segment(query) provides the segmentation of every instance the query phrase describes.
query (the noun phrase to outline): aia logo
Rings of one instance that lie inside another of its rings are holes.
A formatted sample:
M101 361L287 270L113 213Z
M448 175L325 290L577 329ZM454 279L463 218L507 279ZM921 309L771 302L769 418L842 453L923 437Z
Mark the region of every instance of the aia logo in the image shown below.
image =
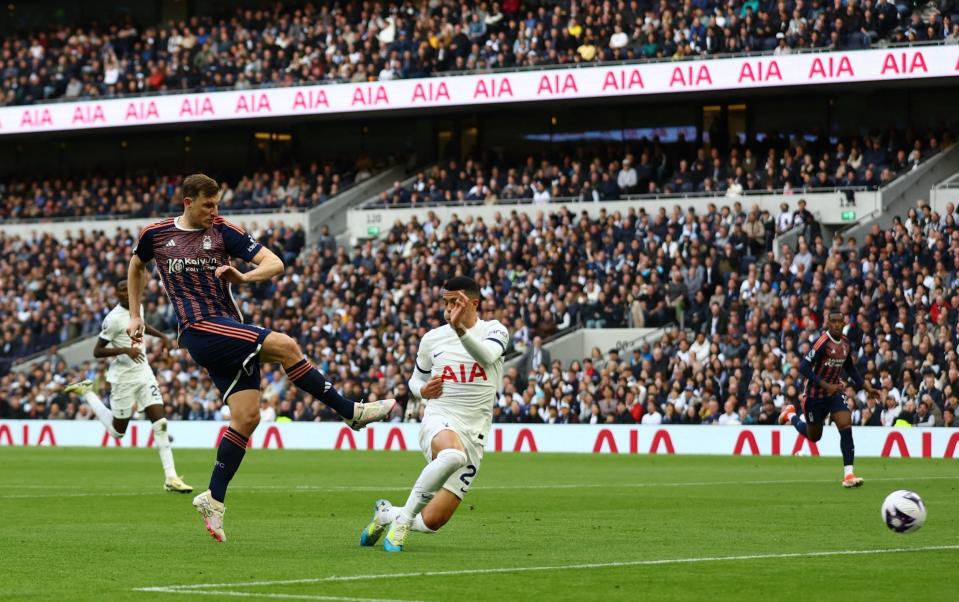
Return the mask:
M474 362L471 367L467 376L467 368L466 364L459 364L459 373L457 373L453 366L448 365L443 367L442 378L443 381L450 381L460 383L471 383L477 380L488 381L487 374L480 364Z

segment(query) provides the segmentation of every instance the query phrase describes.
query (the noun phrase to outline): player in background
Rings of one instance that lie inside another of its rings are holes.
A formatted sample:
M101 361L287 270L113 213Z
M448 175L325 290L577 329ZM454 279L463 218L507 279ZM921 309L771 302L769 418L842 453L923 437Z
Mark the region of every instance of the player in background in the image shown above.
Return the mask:
M390 524L383 546L390 552L402 552L410 530L433 533L449 521L469 489L479 469L491 425L494 401L502 379L503 358L509 339L507 329L497 320L482 320L476 315L480 300L480 287L472 278L460 276L448 280L443 288L444 316L448 324L430 331L420 341L414 373L408 384L414 397L428 400L420 432L420 446L428 462L416 481L404 507L393 507L388 500L378 500L374 505L373 519L361 533L361 546L373 546Z
M195 497L192 504L202 516L207 530L216 541L226 541L223 525L224 502L228 485L242 462L248 441L260 419L260 363L281 363L291 383L332 408L355 430L388 416L396 402L392 399L368 403L355 403L343 397L307 359L296 342L286 334L243 323L240 311L232 295L232 286L268 280L281 273L285 267L280 259L237 225L217 216L221 189L216 181L200 173L185 177L179 193L184 206L182 215L152 224L142 230L130 262L128 277L131 314L128 332L136 343L145 332L139 305L148 276L146 265L156 261L156 271L177 315L180 346L186 348L197 363L206 368L231 411L230 424L220 442L208 490ZM232 257L256 265L245 274L232 266Z
M788 405L780 415L780 424L791 422L798 432L815 442L821 439L825 418L830 415L839 432L844 468L843 488L860 487L864 480L854 475L854 443L852 433L851 413L843 397L843 373L850 379L857 390L864 389L870 396L877 397L880 392L862 379L851 357L851 344L843 334L846 321L844 314L838 311L832 311L828 314L827 327L802 361L799 368L801 374L806 380L801 397L803 408L802 416L797 414L794 406Z
M147 363L145 353L132 340L127 333L130 318L127 280L120 280L115 287L120 301L107 315L102 322L101 331L93 352L94 358L111 358L106 380L111 384L110 409L93 392L93 382L86 380L65 387L65 392L77 394L90 406L97 418L114 438L120 439L124 438L130 419L135 411L142 411L151 422L156 446L159 453L165 476L164 488L168 491L187 493L194 491L176 472L162 397L154 373ZM170 340L166 335L149 325L145 325L146 334L160 338L165 349L170 347Z

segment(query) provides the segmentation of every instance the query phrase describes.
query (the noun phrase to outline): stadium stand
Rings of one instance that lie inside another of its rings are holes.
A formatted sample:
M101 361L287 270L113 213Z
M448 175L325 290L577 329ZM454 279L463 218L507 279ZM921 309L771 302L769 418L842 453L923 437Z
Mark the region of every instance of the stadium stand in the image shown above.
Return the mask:
M923 204L886 232L875 228L862 242L839 236L828 249L812 225L805 223L795 248L784 248L778 261L771 252L772 237L753 250L741 227L757 214L731 204L704 215L683 213L606 215L594 220L560 209L545 216L513 212L492 224L471 219L443 224L436 218L397 225L384 240L364 242L351 257L330 238L298 255L279 281L244 291L240 304L254 322L281 327L298 338L308 356L355 398L397 393L404 407L393 419L415 420L423 409L404 389L419 335L439 323L435 292L446 277L470 266L487 294L486 310L511 326L513 350L526 354L543 339L573 326L668 326L667 336L623 357L597 349L582 362L533 365L526 380L515 367L508 371L494 416L500 422L719 422L720 415L747 423L774 423L783 403L798 400L798 362L820 330L823 312L838 307L849 314L859 369L886 388L885 409L854 395L856 422L865 425L888 424L899 415L923 426L958 426L959 368L955 335L947 326L959 318L959 232L956 213L939 214ZM82 376L96 379L104 395L103 367L92 362L70 370L50 347L46 358L26 373L8 373L0 379L0 413L9 417L88 417L61 389L65 381ZM186 357L153 357L172 419L223 419L225 411L210 383ZM41 243L5 240L5 251L29 265L33 253L61 265L109 279L122 266L130 236L99 237L83 242L101 248L116 261L80 266L50 238ZM289 386L280 370L264 371L264 419L323 420L333 418ZM23 279L23 291L7 298L3 354L8 358L27 335L16 329L18 318L49 303L31 296L31 279ZM169 328L170 313L154 284L148 300L147 319ZM95 316L107 307L109 290L98 303L81 307L80 327L95 328ZM275 249L297 235L279 227L256 233ZM79 298L64 278L64 299ZM12 283L12 265L2 271ZM773 215L760 218L772 227Z
M850 50L888 43L958 42L959 26L954 4L926 16L908 4L885 0L746 2L727 3L714 0L650 3L634 0L540 3L524 9L518 1L462 4L446 0L426 3L394 2L371 5L367 3L305 4L272 10L239 7L219 16L194 16L179 22L137 23L127 20L88 26L58 26L4 38L0 51L0 106L28 104L55 99L78 99L176 91L230 89L340 81L364 81L422 77L441 72L529 67L608 61L693 58L698 56L765 51L779 54L809 50Z
M96 176L81 179L51 178L12 179L0 182L0 218L7 220L64 218L147 217L169 215L182 209L176 201L176 192L182 175L127 175L118 177ZM372 174L369 167L339 166L329 163L312 162L304 166L293 166L284 170L258 171L241 177L232 184L226 179L221 205L223 212L234 213L262 210L283 211L298 211L319 205Z
M369 206L420 206L434 204L520 202L545 203L558 200L602 201L623 199L631 195L687 194L726 194L734 196L750 192L782 192L786 195L820 189L874 190L888 184L952 143L951 134L923 134L890 130L836 140L816 139L811 141L775 136L745 144L735 139L724 154L716 146L696 148L682 137L674 145L645 140L625 149L620 145L596 149L582 147L563 153L556 158L528 156L524 162L466 160L462 164L454 159L417 174L407 187L397 183Z

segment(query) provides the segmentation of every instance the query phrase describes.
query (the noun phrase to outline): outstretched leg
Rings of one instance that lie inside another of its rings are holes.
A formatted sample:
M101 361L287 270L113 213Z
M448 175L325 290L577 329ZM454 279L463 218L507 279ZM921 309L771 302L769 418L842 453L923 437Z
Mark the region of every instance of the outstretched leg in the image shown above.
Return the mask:
M64 390L65 393L73 393L79 396L93 411L97 419L114 438L120 439L124 438L129 421L129 416L125 418L116 418L113 413L93 391L93 381L85 380L67 386ZM115 386L114 397L118 393ZM132 416L132 404L130 410Z
M458 504L451 506L447 495L454 497L451 493L441 489L448 479L467 465L468 459L460 437L453 430L441 430L433 438L431 444L432 459L422 471L413 488L406 503L397 513L387 534L384 546L387 551L401 552L407 536L415 522L419 522L419 530L434 531L447 521ZM443 511L438 508L422 517L421 512L436 499L437 492L445 492L442 497ZM426 523L428 518L433 524Z
M280 332L271 332L264 340L260 358L263 363L280 363L293 384L336 411L355 430L359 430L371 422L378 421L388 417L396 403L393 399L367 403L355 403L342 396L323 375L304 356L298 344L290 337Z
M821 439L824 419L825 415L820 415L817 400L802 398L802 412L792 412L789 418L790 422L798 432L807 438L811 441L816 442Z

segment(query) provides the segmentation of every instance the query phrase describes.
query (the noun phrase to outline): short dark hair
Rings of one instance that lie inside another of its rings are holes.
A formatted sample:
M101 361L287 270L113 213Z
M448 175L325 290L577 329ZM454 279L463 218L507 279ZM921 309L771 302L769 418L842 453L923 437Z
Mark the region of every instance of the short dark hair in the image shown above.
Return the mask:
M845 318L845 314L842 311L838 310L831 310L830 312L829 310L827 317L830 319L835 316L837 316L841 318Z
M187 198L195 199L204 196L210 198L214 197L220 192L220 185L212 178L204 174L200 173L187 176L183 181L180 194L181 200Z
M479 285L473 278L466 276L457 276L447 280L443 287L447 291L464 291L468 297L475 299L479 299L481 295Z

